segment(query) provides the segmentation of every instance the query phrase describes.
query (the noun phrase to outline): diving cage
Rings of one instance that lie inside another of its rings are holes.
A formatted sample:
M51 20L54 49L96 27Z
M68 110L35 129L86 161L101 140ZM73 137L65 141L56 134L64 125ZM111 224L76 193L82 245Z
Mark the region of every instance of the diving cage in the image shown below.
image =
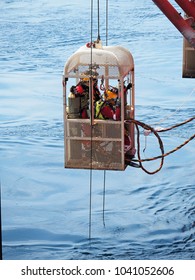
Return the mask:
M125 124L126 120L134 119L135 113L135 96L134 73L134 62L132 54L126 48L119 46L105 46L93 44L83 46L76 51L73 55L71 55L65 64L63 75L63 98L64 120L64 141L65 151L64 155L65 168L89 169L104 170L125 170L127 166L125 160L125 133L128 133L131 140L131 152L133 157L135 152L134 129L134 124L130 122ZM104 81L103 92L111 86L117 87L120 100L120 120L106 119L99 119L95 117L94 92L92 84L93 74L94 70L96 73L96 78L98 81L98 85ZM70 93L70 88L74 85L78 84L79 80L83 77L83 73L89 73L88 77L90 82L89 85L88 118L82 118L77 110L81 101L78 97L73 99ZM131 87L125 93L125 87L126 83L130 83Z

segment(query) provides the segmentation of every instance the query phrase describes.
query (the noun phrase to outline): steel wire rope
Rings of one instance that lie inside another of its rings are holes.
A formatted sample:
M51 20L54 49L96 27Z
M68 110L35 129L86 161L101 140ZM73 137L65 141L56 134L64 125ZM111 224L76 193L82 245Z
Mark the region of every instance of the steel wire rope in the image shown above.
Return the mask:
M93 120L93 76L92 71L93 67L92 63L93 59L93 15L94 4L93 6L93 0L91 0L91 35L90 54L90 80L89 78L90 86L90 132L91 132L90 137L90 142L91 146L90 153L90 192L89 211L89 239L91 239L92 218L92 193L93 173L93 131L94 127ZM98 31L97 42L99 42L100 38L100 9L99 0L97 0L98 14ZM105 193L105 170L104 172L104 195ZM105 199L103 199L103 210L105 206ZM103 218L103 224L104 222L104 216Z
M181 105L182 106L180 106L173 112L164 117L163 119L159 120L160 121L154 124L155 126L160 124L174 115L183 108L186 102L187 102L186 98ZM194 87L187 97L188 100L194 93L195 92L195 88Z
M174 112L167 115L162 119L156 123L153 124L153 126L159 125L160 124L174 115L183 108L186 102L187 102L186 99L185 99L181 105L181 106L178 107ZM165 129L158 129L158 132L162 132L170 130L173 128L177 127L176 126L172 126L172 127ZM195 88L193 88L191 92L189 94L187 98L189 99L194 93L195 92ZM145 135L145 146L144 151L146 150L147 142L147 138ZM178 126L180 126L179 124Z
M195 116L194 116L190 118L185 121L184 121L180 123L167 128L158 129L157 132L165 132L173 129L183 125L194 120L195 118Z
M167 128L157 129L154 130L158 132L158 133L165 132L166 132L173 129L183 125L194 120L195 118L195 116L194 116L190 118L185 121L184 121L180 123ZM145 135L145 149L144 147L143 152L145 152L147 144L147 136L149 135Z
M104 170L104 178L103 193L103 210L102 212L103 224L105 228L105 204L106 200L105 202L106 196L106 170Z
M92 116L93 112L92 108L93 104L93 100L92 95L93 95L92 78L92 70L93 42L93 0L91 0L91 45L90 43L91 51L91 63L90 67L91 71L90 84L90 97L91 95L90 104L90 108L91 116L90 114L91 124L90 122L91 128L91 135L90 140L91 144L90 163L90 197L89 224L89 239L91 239L91 226L92 206L92 181L93 157L93 148L92 143L93 145L93 132L94 126L92 121L93 117ZM105 227L105 206L106 186L106 170L104 170L104 174L103 193L103 224ZM98 31L97 42L99 42L101 38L100 35L100 4L99 0L97 0L97 6L98 12L97 10ZM106 46L108 42L108 0L106 0Z
M106 0L106 47L108 44L108 0Z
M93 160L93 155L92 138L92 133L93 133L92 129L93 125L92 120L92 99L92 80L91 75L90 75L90 80L89 78L90 86L90 123L90 161L90 187L89 210L89 239L91 239L92 218L92 190L93 172L92 168ZM91 43L92 43L93 37L93 0L91 0ZM91 73L92 75L92 44L90 46L91 47L90 54L90 65Z
M98 16L98 33L97 40L99 43L100 39L100 5L99 0L97 0L97 8L98 12L97 10Z
M106 196L106 170L104 170L104 177L103 192L103 207L102 212L103 224L105 228L105 212ZM108 44L108 0L106 0L106 47ZM99 0L98 1L99 3ZM98 7L99 9L99 6Z

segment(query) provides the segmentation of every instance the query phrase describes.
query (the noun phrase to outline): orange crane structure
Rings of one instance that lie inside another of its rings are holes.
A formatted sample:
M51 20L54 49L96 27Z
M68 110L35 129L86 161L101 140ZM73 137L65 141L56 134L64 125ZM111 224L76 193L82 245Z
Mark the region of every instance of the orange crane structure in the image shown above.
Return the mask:
M178 12L168 0L152 0L165 15L180 32L183 36L184 37L183 46L183 64L182 77L185 78L195 78L195 0L175 0L176 3L181 7L184 12L184 17Z

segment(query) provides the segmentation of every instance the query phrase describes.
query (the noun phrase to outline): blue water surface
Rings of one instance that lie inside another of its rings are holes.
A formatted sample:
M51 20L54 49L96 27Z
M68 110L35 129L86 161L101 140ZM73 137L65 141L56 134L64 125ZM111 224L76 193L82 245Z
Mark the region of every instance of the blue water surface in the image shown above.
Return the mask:
M90 1L69 0L1 0L0 5L1 12L0 55L0 171L2 198L3 259L133 259L195 259L195 203L194 140L181 149L165 158L165 162L161 171L154 175L149 175L139 169L129 167L123 172L106 171L105 227L102 215L104 172L83 170L64 169L63 164L64 149L63 138L63 107L61 78L64 64L70 55L81 46L90 41L91 34L90 13ZM182 36L150 0L116 0L109 3L108 45L123 45L132 52L135 62L136 118L152 126L168 127L194 116L195 90L195 83L193 79L182 79ZM194 134L194 123L192 122L174 130L161 134L166 152L175 148ZM157 155L160 153L158 143L149 136L146 142L142 134L142 148L146 146L145 157L149 156L152 149ZM101 38L105 45L106 31L105 1L100 1L101 12L100 23ZM89 205L90 175L92 175L92 212L91 239L89 242ZM94 3L93 40L97 38L97 11ZM159 161L145 164L146 169L153 170L159 167Z

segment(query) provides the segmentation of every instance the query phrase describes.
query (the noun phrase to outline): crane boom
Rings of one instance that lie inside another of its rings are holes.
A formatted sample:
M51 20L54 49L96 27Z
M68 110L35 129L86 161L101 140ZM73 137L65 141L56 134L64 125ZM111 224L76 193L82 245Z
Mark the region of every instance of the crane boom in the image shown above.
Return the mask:
M195 2L190 2L187 0L184 1L178 0L176 2L184 7L185 5L185 10L188 10L190 13L187 19L184 19L170 3L168 0L152 0L166 16L182 34L190 44L191 46L195 48L195 30L191 27L194 22L195 18L191 17L191 14L195 14ZM192 12L189 11L191 10Z
M180 32L183 36L184 37L183 50L183 78L195 78L195 0L175 0L176 3L183 9L185 16L185 18L172 6L168 0L152 0L157 6Z

